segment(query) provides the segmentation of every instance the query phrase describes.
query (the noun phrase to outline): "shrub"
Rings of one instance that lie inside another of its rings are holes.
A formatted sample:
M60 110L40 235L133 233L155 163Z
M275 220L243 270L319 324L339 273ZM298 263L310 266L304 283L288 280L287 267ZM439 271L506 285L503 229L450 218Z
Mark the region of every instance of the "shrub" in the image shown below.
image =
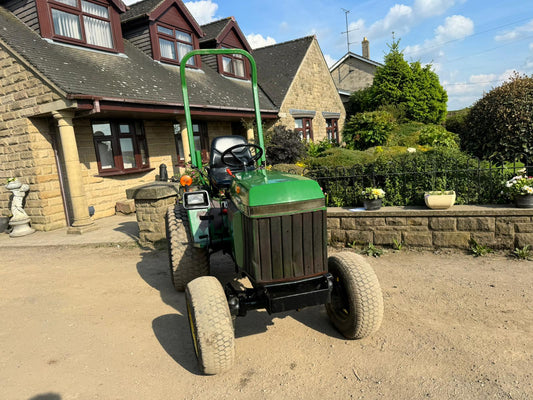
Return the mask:
M304 156L305 152L305 146L297 133L282 126L277 125L267 131L265 136L266 158L268 164L293 164Z
M366 163L373 159L374 156L365 152L349 150L344 148L337 147L326 150L317 157L310 157L305 160L305 164L310 168L331 167L333 168L338 167L351 167L355 165L361 165Z
M424 145L433 146L431 147L440 146L454 148L458 148L458 137L453 133L448 131L443 127L439 125L427 125L420 130L419 139L419 144Z
M301 166L296 164L277 164L272 166L272 170L281 172L286 173L298 175L302 175L304 171L304 167Z
M465 149L480 158L494 157L500 160L510 160L519 155L524 154L530 157L533 155L533 77L522 76L515 74L510 80L487 93L473 105L466 119L466 129L461 134L461 142Z
M333 205L332 199L347 206L361 205L360 193L366 187L381 187L387 194L382 204L399 206L424 204L423 196L425 192L433 190L456 190L456 204L492 204L506 201L501 195L502 181L511 176L512 170L491 167L488 163L482 163L456 148L436 147L427 151L418 151L414 153L403 152L398 154L385 152L372 156L364 152L342 149L330 149L326 153L336 150L337 154L313 159L308 165L311 169L305 175L317 180L328 196L328 205ZM329 161L321 163L322 159Z
M461 110L448 112L445 123L445 128L449 131L454 133L461 137L466 133L466 124L468 116L470 109L466 108Z
M324 139L318 142L308 142L306 145L306 151L308 156L315 157L319 156L327 150L331 148L336 147L338 146L337 142L332 141L326 138L324 138Z
M390 113L383 111L375 111L373 112L367 112L358 114L351 117L345 125L343 132L343 137L348 148L358 150L364 150L373 146L385 145L391 132L395 126L394 118Z

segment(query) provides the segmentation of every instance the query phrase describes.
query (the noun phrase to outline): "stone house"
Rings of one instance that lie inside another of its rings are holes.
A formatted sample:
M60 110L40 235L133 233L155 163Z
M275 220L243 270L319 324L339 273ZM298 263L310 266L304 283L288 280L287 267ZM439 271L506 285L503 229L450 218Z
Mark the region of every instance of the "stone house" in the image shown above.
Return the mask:
M300 133L301 137L307 140L319 141L326 138L341 142L339 134L342 130L346 113L342 101L336 92L336 88L317 40L314 35L257 49L253 53L258 65L259 85L279 109L279 118L276 123L286 126Z
M190 160L180 84L179 63L184 54L195 48L236 47L251 50L236 22L230 18L202 27L194 20L181 0L146 0L128 7L119 0L9 0L0 4L0 180L15 176L31 187L24 206L36 230L50 230L68 226L70 232L82 233L95 227L94 220L114 214L116 203L126 198L125 189L155 180L160 164L166 164L170 175L177 173ZM212 57L197 57L188 61L187 72L195 145L207 160L210 141L216 136L234 134L253 140L253 130L243 127L243 121L253 121L254 115L248 62L236 56ZM272 124L282 120L280 106L270 99L276 95L265 91L261 85L259 96L262 118ZM9 216L9 192L0 189L0 215Z
M362 55L358 55L354 53L349 52L345 55L333 65L329 69L334 82L342 99L343 103L347 103L350 96L353 92L364 89L372 85L373 79L377 69L381 64L370 59L369 48L369 42L366 37L362 42Z

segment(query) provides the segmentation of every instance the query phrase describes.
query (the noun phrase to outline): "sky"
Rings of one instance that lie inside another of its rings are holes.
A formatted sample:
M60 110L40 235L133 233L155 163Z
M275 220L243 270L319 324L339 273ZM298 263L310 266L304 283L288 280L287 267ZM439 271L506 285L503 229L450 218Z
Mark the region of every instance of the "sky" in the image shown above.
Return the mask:
M400 48L408 62L419 61L423 64L431 64L448 94L448 110L455 110L470 106L487 92L500 85L516 72L529 75L533 75L533 0L412 0L385 1L367 0L353 1L335 0L245 0L202 0L184 2L200 25L233 15L253 48L287 41L310 35L316 35L326 61L330 66L345 55L348 50L346 30L348 30L350 51L361 56L361 42L366 36L370 43L370 59L382 63L393 39L400 40ZM132 4L138 0L127 0L125 4Z

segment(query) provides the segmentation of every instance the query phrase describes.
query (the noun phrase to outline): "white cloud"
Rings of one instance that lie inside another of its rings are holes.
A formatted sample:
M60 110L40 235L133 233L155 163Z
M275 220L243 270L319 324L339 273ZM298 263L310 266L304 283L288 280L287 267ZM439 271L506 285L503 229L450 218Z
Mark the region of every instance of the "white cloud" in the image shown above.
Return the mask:
M447 17L444 24L437 27L435 31L435 41L440 42L452 40L462 39L470 35L474 32L474 25L473 21L469 18L465 17L461 15L452 15L454 16Z
M245 36L250 45L253 49L267 46L272 45L276 43L276 40L270 36L264 37L260 34L252 34L254 33Z
M494 39L497 41L508 41L525 37L527 35L533 32L533 20L532 20L526 24L509 31L503 33L499 35L496 35Z
M333 59L329 54L324 54L324 57L326 62L328 66L329 67L330 67L338 60Z
M415 0L413 8L414 8L419 16L424 17L429 17L443 14L446 10L455 4L455 0Z
M420 58L421 55L434 53L432 54L441 58L444 54L442 50L442 45L447 42L450 41L460 40L473 34L474 32L474 22L469 18L459 15L454 15L446 18L443 25L440 25L434 30L435 36L431 39L426 40L422 45L419 44L406 47L404 51L405 55L415 59Z
M199 24L205 24L214 21L216 12L218 9L218 5L210 0L200 0L198 1L192 1L184 3L187 8Z

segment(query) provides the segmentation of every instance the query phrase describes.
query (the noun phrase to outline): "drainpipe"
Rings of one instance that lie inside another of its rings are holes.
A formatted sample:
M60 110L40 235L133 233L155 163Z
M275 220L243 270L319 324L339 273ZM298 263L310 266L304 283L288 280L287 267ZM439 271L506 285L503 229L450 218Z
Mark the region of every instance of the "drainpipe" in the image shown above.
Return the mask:
M67 206L65 189L64 187L63 174L60 163L58 151L58 146L57 139L56 135L51 135L51 142L56 164L56 166L58 173L60 189L62 200L63 207L67 226L71 226L71 222L68 210L68 206Z

